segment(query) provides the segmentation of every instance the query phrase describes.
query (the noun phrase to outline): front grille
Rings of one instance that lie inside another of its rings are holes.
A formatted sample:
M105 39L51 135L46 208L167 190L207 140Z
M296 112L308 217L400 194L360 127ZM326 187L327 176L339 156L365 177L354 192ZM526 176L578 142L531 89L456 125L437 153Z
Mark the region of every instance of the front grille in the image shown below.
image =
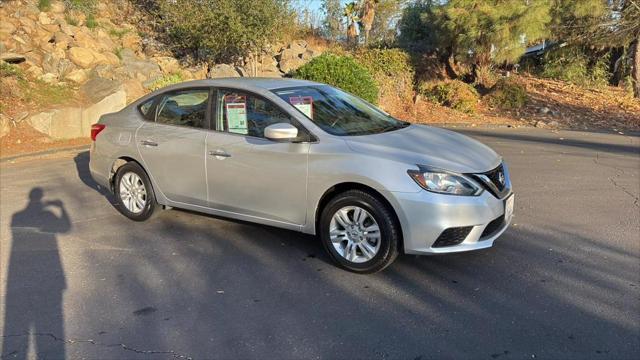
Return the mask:
M479 240L483 240L490 237L494 234L502 227L504 220L504 215L501 215L501 216L491 221L486 227L482 233Z
M457 245L464 241L474 226L469 226L467 227L458 227L448 228L443 231L431 247L444 247Z
M508 193L509 189L506 188L507 184L506 174L504 168L502 164L494 169L484 173L469 174L474 178L487 190L494 195L499 198L501 198Z
M501 191L505 188L506 180L502 163L498 167L484 174L488 177L498 190Z

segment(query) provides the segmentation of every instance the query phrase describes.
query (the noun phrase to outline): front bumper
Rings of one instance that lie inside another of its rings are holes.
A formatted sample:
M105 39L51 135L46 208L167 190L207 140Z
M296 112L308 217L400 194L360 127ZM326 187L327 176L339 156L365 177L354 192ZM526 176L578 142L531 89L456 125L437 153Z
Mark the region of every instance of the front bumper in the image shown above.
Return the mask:
M405 254L438 254L477 250L491 247L493 243L509 226L513 216L505 219L505 200L514 194L510 192L500 200L486 190L478 196L457 196L438 194L425 191L413 193L390 192L387 197L395 209L401 224L403 235ZM436 241L446 229L462 227L472 227L462 242L449 246L437 246ZM488 225L493 221L503 217L501 221Z

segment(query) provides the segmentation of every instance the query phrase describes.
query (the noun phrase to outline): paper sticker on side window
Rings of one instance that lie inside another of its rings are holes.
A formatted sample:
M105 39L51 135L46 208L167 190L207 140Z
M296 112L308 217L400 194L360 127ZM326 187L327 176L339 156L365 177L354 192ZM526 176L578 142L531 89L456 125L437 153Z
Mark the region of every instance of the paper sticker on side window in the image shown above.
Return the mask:
M300 111L304 114L310 119L313 119L313 97L309 96L296 96L294 97L289 97L289 102Z
M244 134L248 133L247 119L246 102L246 96L226 95L225 98L225 106L227 118L228 127L228 131L232 133Z

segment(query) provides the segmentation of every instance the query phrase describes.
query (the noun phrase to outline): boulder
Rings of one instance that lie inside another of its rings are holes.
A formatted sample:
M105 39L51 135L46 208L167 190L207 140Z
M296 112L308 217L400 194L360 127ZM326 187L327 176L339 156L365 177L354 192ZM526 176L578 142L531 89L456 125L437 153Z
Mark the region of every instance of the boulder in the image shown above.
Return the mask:
M66 108L56 109L39 113L34 115L27 119L27 122L36 130L54 139L64 139L77 138L83 136L82 129L82 109L78 107L70 107Z
M39 77L39 81L40 80L48 84L53 84L57 83L57 79L58 79L57 75L53 73L45 73Z
M132 102L145 95L147 91L144 87L141 82L135 79L130 79L123 82L123 87L126 94L126 100L127 104Z
M152 61L143 60L131 55L132 51L129 49L125 49L120 53L122 60L122 67L120 70L124 76L129 79L136 79L142 82L162 76L162 73L158 64Z
M42 67L45 73L56 73L57 71L58 65L60 61L60 58L54 54L50 53L45 53L42 62Z
M16 27L15 25L8 21L0 21L0 34L5 34L7 37L15 32L17 28Z
M4 137L4 136L8 135L11 129L10 119L2 114L0 114L0 137Z
M12 63L14 64L23 62L26 60L25 56L20 54L9 52L5 52L1 54L0 55L0 60L4 61L8 63Z
M89 49L93 49L95 50L99 48L96 41L89 31L85 28L81 28L81 30L76 32L73 36L75 42L75 46Z
M64 77L67 80L69 80L77 84L82 84L86 82L88 78L87 70L82 69L78 69L70 72Z
M89 68L98 61L95 56L94 52L90 49L79 47L71 47L68 52L68 58L75 64L82 68Z
M109 64L99 64L92 69L90 70L89 75L90 78L102 78L112 80L116 80L117 76L117 74L114 70L113 66Z
M308 46L308 43L304 40L293 40L286 48L288 49L299 55L300 54L304 53Z
M119 58L116 54L110 52L106 52L102 54L105 58L106 59L106 63L112 65L117 65L120 63L120 59Z
M178 60L172 57L164 56L160 57L156 57L151 60L156 62L160 68L161 71L165 74L178 73L181 69Z
M97 103L106 97L118 91L122 90L122 83L117 81L98 77L91 79L81 86L80 91L83 95L93 103Z
M56 46L60 46L64 48L66 48L72 44L74 43L74 39L63 31L58 31L54 33L53 37L54 43L55 41Z
M53 23L53 20L49 17L47 13L43 12L40 12L39 16L38 14L38 22L43 25L49 25Z
M32 19L25 17L21 18L19 18L20 25L23 31L24 29L25 33L30 34L34 31L36 27L36 23Z
M322 52L308 47L304 53L302 53L301 58L306 61L308 61L322 54Z
M287 73L291 72L291 71L296 69L306 63L306 61L301 58L297 57L292 57L294 58L282 58L279 63L279 67L282 72Z
M85 108L77 107L69 107L42 112L34 115L26 120L36 130L54 139L68 139L89 136L91 125L97 122L100 117L104 114L118 111L126 105L126 95L124 90L120 89L103 98L99 101Z
M208 72L206 68L207 67L199 67L195 66L197 67L191 67L185 70L191 75L187 77L191 79L205 79L207 76Z
M125 49L126 48L134 50L139 50L140 48L141 42L141 38L134 32L127 32L127 33L123 35L121 39L122 45Z
M65 4L61 1L55 1L50 3L50 12L58 14L60 14L64 13L65 9Z
M67 59L60 59L56 71L57 74L59 79L62 79L66 77L69 73L75 69L75 65L69 60Z
M218 64L209 69L208 78L214 78L235 77L240 77L240 75L236 69L232 66L227 64Z
M82 136L90 136L91 125L97 122L101 116L107 113L117 112L126 106L126 92L121 88L115 92L108 95L98 102L82 110L82 115L81 128Z
M43 75L44 73L43 69L41 67L34 65L32 66L30 66L25 72L28 77L32 79L36 79Z

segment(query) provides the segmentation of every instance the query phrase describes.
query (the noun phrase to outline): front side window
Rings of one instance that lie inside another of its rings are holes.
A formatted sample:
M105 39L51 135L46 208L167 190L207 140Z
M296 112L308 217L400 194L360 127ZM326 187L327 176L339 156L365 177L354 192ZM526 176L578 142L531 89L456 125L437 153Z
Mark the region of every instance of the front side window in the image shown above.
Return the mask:
M206 116L209 93L209 89L198 89L196 90L183 90L164 95L157 107L156 118L156 122L161 124L185 126L200 128L207 128Z
M249 93L235 90L220 90L218 94L218 109L216 123L216 128L221 131L258 137L264 137L264 130L267 126L278 123L292 123L291 117L274 104L267 100Z
M327 85L309 86L274 90L275 94L293 106L329 134L341 136L364 135L373 134L400 129L410 125L409 123L396 119L357 97Z

